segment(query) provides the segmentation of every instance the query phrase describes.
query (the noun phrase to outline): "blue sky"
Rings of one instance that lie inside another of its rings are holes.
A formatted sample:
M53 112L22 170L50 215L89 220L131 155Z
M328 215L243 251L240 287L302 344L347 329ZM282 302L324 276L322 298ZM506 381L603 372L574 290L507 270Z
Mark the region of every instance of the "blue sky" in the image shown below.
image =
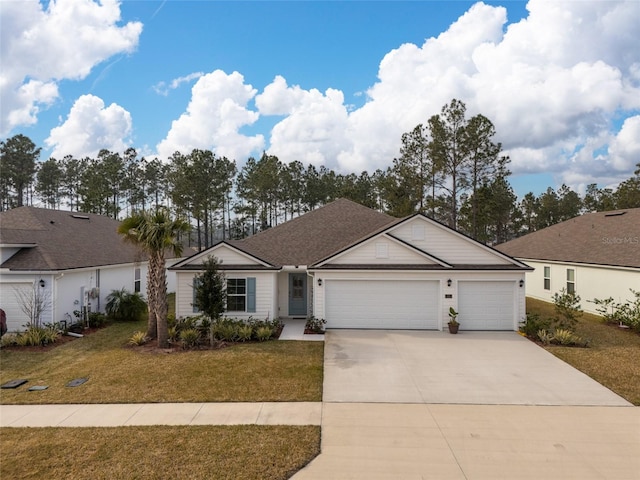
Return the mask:
M55 3L11 0L0 3L2 46L2 139L21 132L43 147L42 158L94 155L100 147L118 151L132 145L144 156L165 158L174 151L205 147L242 163L265 150L284 161L299 160L345 172L386 168L397 154L402 133L425 121L454 97L466 102L469 116L480 112L495 122L498 139L512 159L512 183L519 195L566 183L579 190L589 184L612 185L631 176L640 155L640 35L640 2L612 2L428 1L392 2L344 1L316 2L121 1L59 0Z

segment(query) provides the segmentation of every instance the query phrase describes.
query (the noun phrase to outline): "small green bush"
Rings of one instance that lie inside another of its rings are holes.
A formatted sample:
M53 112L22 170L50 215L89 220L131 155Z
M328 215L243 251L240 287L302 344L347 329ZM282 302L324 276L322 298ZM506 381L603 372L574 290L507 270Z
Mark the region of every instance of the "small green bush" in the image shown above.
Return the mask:
M541 319L538 314L527 314L526 319L520 326L520 331L525 335L530 338L534 339L538 337L538 332L542 330L548 331L551 326L551 321L547 319Z
M251 340L251 339L253 335L253 329L251 325L246 324L238 327L237 331L238 341L245 342Z
M560 292L553 295L553 300L555 312L559 317L553 320L557 328L565 330L574 331L579 317L582 316L582 310L580 304L581 297L578 295L573 293L569 293L563 288Z
M143 315L147 310L147 304L139 292L132 293L128 292L124 287L120 290L113 290L106 298L107 302L105 308L107 316L113 320L120 321L136 321L141 319Z
M17 345L17 334L13 333L8 333L4 335L3 335L0 340L0 348L3 347L7 347Z
M201 332L196 328L188 328L180 331L179 336L181 344L184 349L188 349L196 347L200 342L201 336Z
M98 312L89 312L88 318L89 328L100 328L104 327L107 323L107 317L105 314Z
M592 302L599 306L596 310L603 316L605 321L625 326L630 328L640 333L640 291L629 289L634 297L632 300L628 300L624 302L615 302L612 297L605 299L594 299Z
M255 334L258 341L262 342L270 339L274 333L271 327L267 326L261 326L256 329L256 333Z
M319 334L324 333L325 328L324 327L327 322L323 319L319 319L313 316L307 318L305 326L305 330L309 330L315 333Z
M168 338L170 342L175 342L178 338L178 333L176 328L175 325L173 326L168 327Z
M550 344L553 339L553 334L548 332L546 329L542 329L537 332L537 336L540 341L545 345L546 345Z
M138 346L144 345L148 340L148 337L147 337L145 332L137 331L130 337L128 344Z
M552 338L553 343L556 343L562 345L567 346L572 344L574 339L574 334L570 330L564 329L558 329L554 331Z

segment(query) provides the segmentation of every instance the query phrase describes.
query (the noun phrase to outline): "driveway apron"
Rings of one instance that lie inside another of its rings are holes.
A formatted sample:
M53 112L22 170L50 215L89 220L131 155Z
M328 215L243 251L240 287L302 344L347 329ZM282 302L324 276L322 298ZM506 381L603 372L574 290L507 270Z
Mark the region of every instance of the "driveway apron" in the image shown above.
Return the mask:
M329 330L325 336L325 350L323 402L332 402L522 405L576 405L629 406L629 402L538 346L514 332L462 332L456 335L442 332L362 330Z

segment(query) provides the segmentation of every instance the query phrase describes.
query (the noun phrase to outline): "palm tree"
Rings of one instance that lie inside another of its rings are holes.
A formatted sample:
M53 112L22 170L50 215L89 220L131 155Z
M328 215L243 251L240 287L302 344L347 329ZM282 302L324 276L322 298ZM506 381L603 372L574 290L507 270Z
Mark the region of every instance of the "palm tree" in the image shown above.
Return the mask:
M149 263L147 280L148 324L147 337L152 338L157 338L158 348L166 348L168 344L168 333L167 316L168 312L165 257L165 250L170 250L175 256L180 256L182 252L182 244L177 241L178 233L189 231L189 224L181 219L172 220L167 208L159 208L152 212L146 212L136 213L122 221L117 232L124 236L125 240L135 244L147 253Z

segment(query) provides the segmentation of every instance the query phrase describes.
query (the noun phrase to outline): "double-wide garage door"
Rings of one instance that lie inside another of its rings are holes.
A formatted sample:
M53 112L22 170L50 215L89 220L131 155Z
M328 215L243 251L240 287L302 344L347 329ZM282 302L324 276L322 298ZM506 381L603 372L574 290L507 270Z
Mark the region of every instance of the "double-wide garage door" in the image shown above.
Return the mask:
M458 286L458 304L459 320L461 324L460 328L464 330L514 330L514 298L515 282L485 281L459 281Z
M356 280L326 280L325 285L325 317L328 328L406 329L437 329L439 318L439 281L422 281Z

